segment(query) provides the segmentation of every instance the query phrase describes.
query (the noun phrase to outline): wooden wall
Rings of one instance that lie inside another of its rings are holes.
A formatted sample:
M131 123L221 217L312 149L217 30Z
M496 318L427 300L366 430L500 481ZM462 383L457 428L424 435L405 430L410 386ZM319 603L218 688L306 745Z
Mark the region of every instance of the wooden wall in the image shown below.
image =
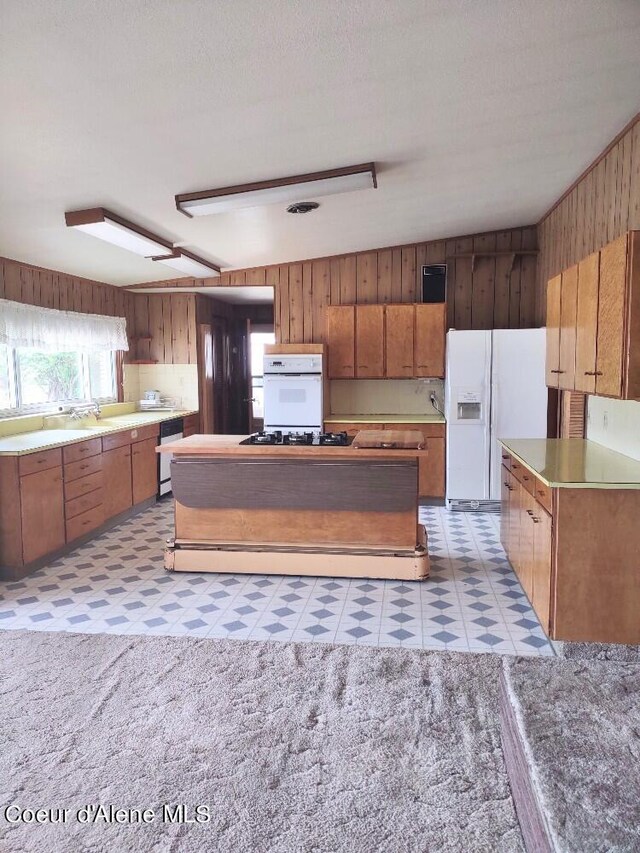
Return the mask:
M124 289L100 282L41 268L0 257L0 298L44 307L112 316L126 316L128 321L132 316L132 296Z
M0 258L0 298L50 308L111 316L126 317L130 349L124 361L130 362L140 359L154 360L160 363L177 364L195 363L197 359L195 333L195 294L133 294L125 288L41 268L7 259ZM136 340L139 336L152 336L150 341Z
M148 360L166 364L197 364L196 313L196 294L129 294L134 307L130 337L131 354L129 360Z
M538 315L535 256L517 256L512 269L509 255L477 258L473 269L471 257L456 258L457 255L479 252L508 252L520 249L536 250L536 227L531 226L507 230L276 265L223 272L221 277L202 281L182 280L182 285L205 284L209 286L251 286L270 285L275 288L274 321L277 341L282 343L323 342L325 338L325 311L328 304L404 302L419 301L422 265L426 263L448 263L448 324L459 329L514 328L535 326Z
M544 321L544 297L547 280L631 229L640 229L640 113L608 147L541 220L538 226L539 255L538 260L539 320Z

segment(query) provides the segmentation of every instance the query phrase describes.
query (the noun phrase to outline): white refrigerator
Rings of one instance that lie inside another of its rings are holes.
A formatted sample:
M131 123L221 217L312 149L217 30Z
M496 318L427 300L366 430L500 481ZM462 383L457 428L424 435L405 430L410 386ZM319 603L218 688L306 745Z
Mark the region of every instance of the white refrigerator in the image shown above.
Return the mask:
M498 510L500 501L500 473L501 457L498 438L546 438L547 432L548 392L545 381L546 329L539 328L514 330L448 331L447 338L445 404L447 427L446 458L446 503L448 508L466 510Z

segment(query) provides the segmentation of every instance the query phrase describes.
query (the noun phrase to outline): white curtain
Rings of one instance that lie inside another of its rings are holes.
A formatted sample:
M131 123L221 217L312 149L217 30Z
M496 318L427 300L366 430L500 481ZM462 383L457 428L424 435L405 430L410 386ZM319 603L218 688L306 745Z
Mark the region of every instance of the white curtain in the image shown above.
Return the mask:
M79 313L46 308L0 299L0 344L5 344L11 347L31 347L39 350L60 352L65 351L82 352L129 350L126 332L126 318Z

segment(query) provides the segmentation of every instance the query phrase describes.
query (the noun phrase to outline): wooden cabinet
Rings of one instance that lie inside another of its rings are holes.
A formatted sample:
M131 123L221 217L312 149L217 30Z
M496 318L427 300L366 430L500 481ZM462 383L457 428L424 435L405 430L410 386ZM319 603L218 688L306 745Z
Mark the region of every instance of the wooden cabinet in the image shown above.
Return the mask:
M560 325L559 377L560 387L573 389L575 381L576 331L578 280L578 266L574 265L562 274L561 293Z
M104 504L105 519L108 519L130 508L133 504L132 487L131 445L128 444L103 452L102 457L103 463L102 467L105 485Z
M445 373L446 317L446 304L434 303L432 304L418 304L414 306L415 316L414 377L438 377L443 378Z
M385 331L386 335L385 358L385 368L384 375L388 378L407 378L415 375L414 356L414 338L415 316L414 306L410 304L403 304L399 305L387 305L385 315Z
M551 516L540 507L536 507L535 515L531 518L533 525L532 591L532 598L531 602L536 613L546 631L550 631L551 599L552 533L552 523Z
M328 368L328 378L354 378L355 374L355 306L349 305L347 306L328 306L327 311Z
M327 310L328 378L390 378L445 377L446 306L442 304L387 304L383 305L330 306Z
M445 498L445 440L446 428L445 424L412 423L390 424L384 424L384 429L407 430L416 430L422 432L428 456L419 458L419 481L418 492L420 497L439 498Z
M357 378L385 378L385 348L384 331L385 309L383 305L358 305L356 311L356 370L355 374Z
M14 497L20 501L21 517L23 562L29 563L64 546L65 542L64 500L62 467L55 467L20 477L20 493Z
M621 399L640 399L640 231L631 231L549 281L547 289L547 385L565 390L573 390Z
M598 303L600 255L596 252L584 259L578 266L578 284L575 353L575 390L595 394L597 369L596 362L597 351L596 347L598 327Z
M551 616L552 587L551 582L551 539L552 523L551 516L536 496L539 479L520 464L511 458L501 467L502 483L501 540L510 562L544 629L549 635L552 631Z
M546 383L548 387L559 388L560 364L560 326L561 304L561 289L562 275L551 278L547 286L546 333Z
M199 414L193 414L184 417L183 422L183 437L188 437L192 435L200 433L200 421Z
M332 423L325 422L324 427L325 431L330 432L346 432L348 436L353 437L361 430L374 430L382 428L381 422L363 423L338 422Z
M640 325L637 306L640 284L640 270L637 263L635 268L636 302L635 323L630 322L625 335L626 303L631 307L631 286L628 257L629 242L635 249L636 261L640 263L640 232L633 232L636 238L631 240L627 234L607 245L600 253L596 374L596 393L604 396L623 397L623 376L625 349L633 347L637 351L640 346ZM640 377L636 376L633 381L636 396L640 390Z
M158 457L155 450L157 443L156 437L132 444L131 454L132 480L132 493L133 505L140 503L156 495L158 487Z

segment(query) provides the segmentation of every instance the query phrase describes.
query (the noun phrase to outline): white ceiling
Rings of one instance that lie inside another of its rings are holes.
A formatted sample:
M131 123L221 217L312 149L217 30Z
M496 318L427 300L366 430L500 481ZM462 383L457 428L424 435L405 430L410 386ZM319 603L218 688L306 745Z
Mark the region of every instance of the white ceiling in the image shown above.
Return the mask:
M174 287L146 288L140 289L132 288L132 292L145 294L158 293L196 293L215 298L216 300L232 304L272 304L274 300L274 288L270 286L217 286L212 287Z
M121 285L175 277L171 270L64 226L64 211L102 205L226 267L254 266L534 222L640 107L640 2L636 0L410 0L238 0L214 3L209 0L63 0L0 0L0 255ZM189 220L174 209L174 194L343 166L372 160L378 167L379 188L324 198L317 213L294 217L278 205Z

